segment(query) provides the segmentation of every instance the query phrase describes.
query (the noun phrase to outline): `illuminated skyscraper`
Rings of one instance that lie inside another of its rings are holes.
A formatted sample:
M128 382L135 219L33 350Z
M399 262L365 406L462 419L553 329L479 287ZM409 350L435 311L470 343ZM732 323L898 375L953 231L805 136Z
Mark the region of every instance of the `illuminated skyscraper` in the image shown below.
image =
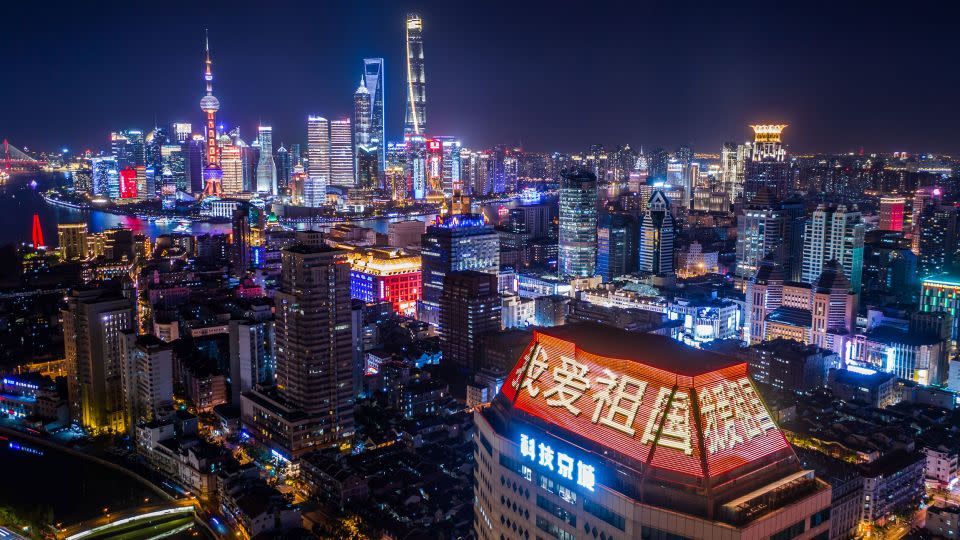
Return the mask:
M222 176L222 193L227 194L235 194L243 191L243 149L235 144L227 134L220 137L220 148Z
M771 160L776 161L784 161L785 157L785 150L782 144L782 132L788 125L750 125L755 134L752 159L755 161Z
M298 244L282 250L280 289L275 293L276 392L253 390L241 396L241 420L253 436L288 460L308 452L340 445L350 440L354 432L354 383L350 274L351 268L344 252L327 247Z
M855 208L849 210L843 205L832 207L820 205L813 213L805 226L801 280L806 283L814 283L822 273L826 264L835 259L842 267L844 274L850 282L852 292L859 293L861 288L864 244L864 225L859 211Z
M456 192L464 193L463 187L461 155L462 145L460 141L448 136L442 136L435 138L442 143L443 167L443 189L445 197L449 198Z
M308 157L307 174L303 190L304 206L316 207L324 205L326 201L326 189L330 179L330 133L328 120L322 117L310 115L307 120L307 153Z
M669 200L662 190L656 190L648 201L647 208L640 225L639 258L639 271L664 276L674 274L674 240L675 228Z
M260 145L260 154L257 166L256 179L257 177L257 186L256 190L258 193L276 195L277 193L277 171L273 156L272 135L272 127L268 126L259 126L258 133L258 138Z
M426 115L425 108L426 102L425 87L424 56L422 38L422 18L417 14L408 14L406 21L406 34L407 92L404 134L415 134L422 135L426 133Z
M485 220L482 214L448 214L427 228L427 232L422 237L422 277L423 287L422 300L419 311L420 320L435 325L439 323L440 300L445 278L448 273L469 270L474 270L494 274L498 272L500 267L499 248L499 235Z
M585 169L574 169L561 172L559 200L559 256L558 271L562 276L581 277L589 277L594 275L597 252L597 180L594 174Z
M903 231L905 198L901 197L881 197L879 209L879 220L878 229L899 232Z
M61 223L57 225L58 239L58 245L62 259L67 261L82 260L86 259L88 254L88 228L86 223Z
M285 193L288 187L290 180L292 168L291 158L289 153L282 143L274 155L277 172L277 180L279 193Z
M353 115L354 131L354 157L355 185L361 185L359 160L361 152L369 153L371 147L370 143L371 135L371 114L370 116L371 103L370 94L365 85L364 79L362 79L354 94L354 111Z
M114 292L98 289L77 289L67 298L67 307L62 312L65 357L68 375L68 392L72 419L91 433L121 432L126 429L124 396L121 373L122 364L120 340L122 331L135 329L133 302Z
M187 179L186 184L189 188L189 192L195 194L201 194L204 189L204 182L203 175L205 155L205 141L203 135L195 134L180 145L184 148L185 164L185 170Z
M354 162L353 151L351 125L349 118L330 121L330 185L349 187L354 186L354 177L353 166Z
M219 196L222 192L222 171L220 167L220 158L217 140L216 120L215 116L220 107L219 101L212 93L212 62L210 57L209 40L207 36L206 43L206 54L205 67L206 95L201 99L200 106L207 116L206 123L206 131L207 163L203 173L205 185L203 193L207 196Z
M379 165L378 173L381 177L386 169L385 111L384 88L384 62L382 58L365 58L364 63L364 85L368 92L370 103L370 144L376 146Z
M116 160L111 157L96 157L91 159L91 170L92 194L104 197L117 198L120 196L119 171Z

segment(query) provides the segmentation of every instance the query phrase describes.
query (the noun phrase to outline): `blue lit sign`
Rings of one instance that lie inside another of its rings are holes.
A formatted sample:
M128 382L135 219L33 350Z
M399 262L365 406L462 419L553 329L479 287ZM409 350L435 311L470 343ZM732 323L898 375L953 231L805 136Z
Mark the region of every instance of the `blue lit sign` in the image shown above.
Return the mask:
M573 481L578 485L591 491L595 490L596 479L595 467L578 460L563 452L556 451L548 444L542 442L538 443L532 438L525 434L520 434L520 447L521 457L526 458L535 463L542 469L547 469L566 479Z
M486 225L485 219L482 214L457 214L444 217L437 216L436 221L436 225L443 228L453 229L469 227L482 227Z
M8 378L4 378L2 381L4 385L7 385L34 390L38 390L39 386L34 384L23 382Z

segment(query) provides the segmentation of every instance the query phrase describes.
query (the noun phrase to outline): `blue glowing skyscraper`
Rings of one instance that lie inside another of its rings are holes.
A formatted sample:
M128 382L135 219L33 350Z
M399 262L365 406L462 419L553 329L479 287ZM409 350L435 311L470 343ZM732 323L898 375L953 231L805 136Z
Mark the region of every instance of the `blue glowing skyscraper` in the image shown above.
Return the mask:
M594 276L597 252L597 179L593 173L585 169L572 169L561 173L559 197L559 256L558 271L562 276L581 277Z

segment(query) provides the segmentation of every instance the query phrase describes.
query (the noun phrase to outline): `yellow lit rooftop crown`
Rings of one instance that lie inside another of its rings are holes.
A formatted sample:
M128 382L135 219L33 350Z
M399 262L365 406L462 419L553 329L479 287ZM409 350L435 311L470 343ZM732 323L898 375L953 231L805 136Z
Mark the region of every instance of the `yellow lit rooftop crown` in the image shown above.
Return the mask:
M789 125L783 124L781 125L749 125L755 131L755 142L781 142L781 137L782 131Z

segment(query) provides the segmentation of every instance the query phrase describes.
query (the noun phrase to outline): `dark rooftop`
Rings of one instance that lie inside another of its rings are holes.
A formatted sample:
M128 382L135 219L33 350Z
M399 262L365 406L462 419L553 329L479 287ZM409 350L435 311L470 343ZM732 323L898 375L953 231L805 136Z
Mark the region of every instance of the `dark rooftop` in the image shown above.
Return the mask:
M540 333L575 343L579 349L598 355L616 359L631 360L660 369L687 376L694 376L742 363L738 359L690 347L666 337L652 334L630 332L609 326L592 323L576 323L538 330Z
M768 314L766 320L805 328L809 328L812 324L812 315L810 310L785 306L781 306Z

